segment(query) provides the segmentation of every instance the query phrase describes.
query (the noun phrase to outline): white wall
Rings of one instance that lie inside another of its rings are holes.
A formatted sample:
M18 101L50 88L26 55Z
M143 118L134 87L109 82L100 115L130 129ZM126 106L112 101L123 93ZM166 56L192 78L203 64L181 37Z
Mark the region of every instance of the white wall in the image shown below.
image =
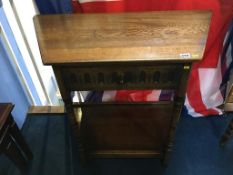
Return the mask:
M25 1L17 0L3 0L3 7L16 40L18 44L19 49L22 54L26 64L28 70L38 93L42 103L42 105L58 105L59 101L56 95L57 86L54 74L52 68L49 66L44 66L42 62L40 52L39 50L34 28L33 19L34 15L38 14L38 11L33 0L23 0ZM39 105L36 102L35 105Z

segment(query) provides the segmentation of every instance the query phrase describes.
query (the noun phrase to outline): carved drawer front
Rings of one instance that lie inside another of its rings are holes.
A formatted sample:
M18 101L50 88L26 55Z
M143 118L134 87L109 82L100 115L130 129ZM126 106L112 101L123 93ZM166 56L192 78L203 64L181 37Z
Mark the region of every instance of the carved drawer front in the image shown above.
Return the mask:
M179 83L183 69L182 65L164 65L160 66L149 66L135 67L131 66L123 67L79 67L62 67L62 75L66 85L70 90L89 90L124 89L139 89L154 88L173 89L177 87Z

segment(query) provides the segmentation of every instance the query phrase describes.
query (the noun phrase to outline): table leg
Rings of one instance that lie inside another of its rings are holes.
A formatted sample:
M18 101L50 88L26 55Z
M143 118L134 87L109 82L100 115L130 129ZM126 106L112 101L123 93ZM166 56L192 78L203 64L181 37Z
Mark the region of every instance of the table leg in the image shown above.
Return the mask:
M4 138L6 143L7 143L7 144L4 150L3 151L12 162L19 168L21 172L25 172L27 168L27 162L25 158L20 150L17 145L11 137L11 136L7 134Z
M84 149L82 136L81 132L82 128L81 130L82 125L80 123L80 128L78 123L76 120L74 112L73 105L70 92L69 89L67 89L63 80L61 72L61 68L59 67L54 66L53 68L55 73L58 85L59 86L61 95L64 102L66 111L72 132L71 133L72 137L71 141L74 149L72 150L76 153L78 153L78 157L80 158L81 163L85 164L85 163L87 159L87 154L85 149Z
M10 130L10 134L11 136L16 142L24 154L27 159L30 160L33 158L33 155L28 145L25 140L16 124L13 120L13 118L14 117L10 116L12 121L11 123Z
M179 122L180 117L184 102L185 97L186 89L187 82L191 66L190 64L184 64L183 67L183 71L179 87L177 90L177 92L174 99L173 115L172 120L170 125L170 129L168 139L168 143L163 159L163 164L166 166L170 157L170 154L172 150L173 144L175 138L175 134L178 122Z
M180 116L183 105L182 99L178 100L175 100L178 102L175 102L174 106L172 122L171 123L170 130L168 138L168 142L167 147L165 151L165 153L162 161L165 166L167 165L170 158L170 155L172 151L174 141L175 137L175 133L176 131L177 125L179 121Z
M219 143L221 147L222 146L223 146L227 143L231 136L233 136L233 120L231 120L227 128L221 138Z

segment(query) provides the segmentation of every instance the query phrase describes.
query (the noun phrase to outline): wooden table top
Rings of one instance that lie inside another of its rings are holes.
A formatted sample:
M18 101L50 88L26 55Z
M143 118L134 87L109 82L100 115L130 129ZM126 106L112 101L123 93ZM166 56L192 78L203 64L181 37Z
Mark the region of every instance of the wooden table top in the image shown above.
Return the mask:
M175 61L186 60L191 61L203 59L202 58L207 38L209 28L211 13L210 11L161 11L157 12L129 13L94 14L73 14L51 15L39 15L34 17L35 27L43 62L48 65L52 64L94 62L108 62L153 61L166 60Z

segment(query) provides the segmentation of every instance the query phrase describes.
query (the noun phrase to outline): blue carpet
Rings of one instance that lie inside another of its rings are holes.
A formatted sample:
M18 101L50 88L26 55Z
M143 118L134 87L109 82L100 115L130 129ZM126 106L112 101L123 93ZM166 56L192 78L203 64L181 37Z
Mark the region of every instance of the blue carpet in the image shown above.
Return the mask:
M233 137L222 149L218 143L220 138L230 120L233 118L233 114L227 114L229 115L206 117L208 118L193 118L189 116L182 116L178 126L173 150L169 164L166 168L162 166L160 160L152 158L144 159L98 159L92 160L87 166L81 166L78 158L72 156L72 145L70 144L68 123L67 118L61 115L50 115L46 116L40 115L27 117L27 119L22 130L22 131L34 154L34 158L31 163L27 174L30 175L110 175L142 175L146 174L167 175L233 175ZM19 171L15 167L6 157L1 156L0 163L0 175L20 175Z
M179 125L177 130L175 144L170 163L168 167L165 172L165 174L170 175L218 175L222 174L227 175L233 175L233 140L228 143L224 148L219 147L219 142L220 138L226 127L233 115L228 115L228 117L224 116L216 116L205 118L199 118L197 119L189 117L182 117Z

